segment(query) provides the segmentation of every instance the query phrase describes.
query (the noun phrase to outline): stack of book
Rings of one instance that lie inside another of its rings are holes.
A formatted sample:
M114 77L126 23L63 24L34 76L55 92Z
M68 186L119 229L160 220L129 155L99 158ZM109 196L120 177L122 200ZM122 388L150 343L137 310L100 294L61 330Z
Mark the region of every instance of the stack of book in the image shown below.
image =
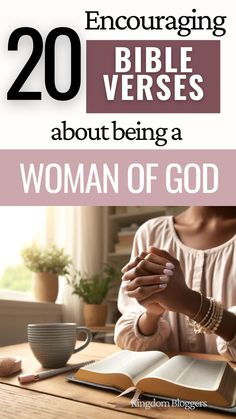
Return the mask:
M133 224L130 226L126 227L122 227L120 231L118 233L118 241L115 245L115 253L119 254L123 254L130 253L132 248L133 240L136 232L138 228L138 224Z

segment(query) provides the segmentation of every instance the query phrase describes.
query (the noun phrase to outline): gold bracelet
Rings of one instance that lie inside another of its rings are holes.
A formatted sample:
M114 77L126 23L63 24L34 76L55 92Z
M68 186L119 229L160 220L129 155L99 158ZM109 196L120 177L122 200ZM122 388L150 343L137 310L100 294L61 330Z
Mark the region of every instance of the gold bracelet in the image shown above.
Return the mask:
M197 323L198 322L194 322L194 332L197 334L202 333L205 322L208 322L209 317L210 318L213 305L213 298L210 298L209 301L210 301L208 310L207 312L201 321Z
M224 309L222 305L223 304L218 303L218 315L214 325L213 326L210 331L211 334L215 333L218 329L218 328L220 325L222 321L223 317Z
M212 334L216 332L222 321L224 310L224 309L221 303L213 299L213 298L209 298L210 302L209 307L207 312L201 321L198 324L195 320L189 323L192 324L194 332L197 334L202 333Z
M200 321L202 331L205 331L209 329L207 328L210 328L212 323L214 322L215 317L217 313L217 304L215 300L213 298L212 301L212 309L210 314L209 317L205 323L201 322Z

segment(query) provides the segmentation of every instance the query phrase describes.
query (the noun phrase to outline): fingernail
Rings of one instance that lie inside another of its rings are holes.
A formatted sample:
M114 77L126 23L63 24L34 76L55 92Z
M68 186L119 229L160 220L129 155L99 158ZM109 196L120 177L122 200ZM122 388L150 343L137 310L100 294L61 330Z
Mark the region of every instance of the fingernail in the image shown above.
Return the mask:
M163 289L167 287L167 284L161 284L160 283L159 288L161 288Z
M169 269L174 269L175 268L174 264L173 264L169 262L167 262L165 266Z
M173 271L168 269L164 269L163 272L164 274L168 276L172 276L173 275Z
M167 276L160 276L160 278L158 282L160 281L163 282L168 282L169 281L169 277Z
M123 281L121 285L121 288L125 288L128 284L129 285L131 281L129 280L125 281Z

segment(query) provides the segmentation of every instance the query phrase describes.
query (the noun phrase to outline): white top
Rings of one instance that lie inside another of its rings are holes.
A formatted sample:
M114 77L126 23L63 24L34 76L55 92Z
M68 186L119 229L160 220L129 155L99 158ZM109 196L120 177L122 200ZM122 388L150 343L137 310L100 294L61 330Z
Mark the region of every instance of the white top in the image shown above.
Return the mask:
M179 260L187 284L192 290L200 291L208 297L212 297L223 304L225 308L236 313L236 235L222 245L206 250L199 250L191 248L183 244L178 237L175 230L172 216L165 216L152 219L143 224L137 232L134 241L131 259L152 246L168 251L174 257ZM187 321L187 317L181 314L172 312L165 312L160 319L157 330L152 336L142 336L137 327L138 318L145 309L136 300L125 295L123 288L119 289L118 307L122 315L116 324L115 333L115 342L122 348L133 350L153 350L188 351L193 352L214 353L218 352L230 359L236 360L236 335L230 342L226 342L221 338L215 335L201 334L196 335Z

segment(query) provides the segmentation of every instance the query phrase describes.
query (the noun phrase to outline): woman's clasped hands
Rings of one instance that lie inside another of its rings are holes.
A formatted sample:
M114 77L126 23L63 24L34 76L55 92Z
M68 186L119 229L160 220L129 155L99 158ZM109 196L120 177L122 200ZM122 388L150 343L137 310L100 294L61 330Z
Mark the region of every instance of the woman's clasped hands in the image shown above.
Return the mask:
M137 257L123 268L122 287L126 295L137 300L139 304L145 307L148 312L158 315L160 315L166 310L184 313L191 316L192 306L193 291L187 287L183 273L178 260L174 258L167 252L151 246L147 252L143 252Z

